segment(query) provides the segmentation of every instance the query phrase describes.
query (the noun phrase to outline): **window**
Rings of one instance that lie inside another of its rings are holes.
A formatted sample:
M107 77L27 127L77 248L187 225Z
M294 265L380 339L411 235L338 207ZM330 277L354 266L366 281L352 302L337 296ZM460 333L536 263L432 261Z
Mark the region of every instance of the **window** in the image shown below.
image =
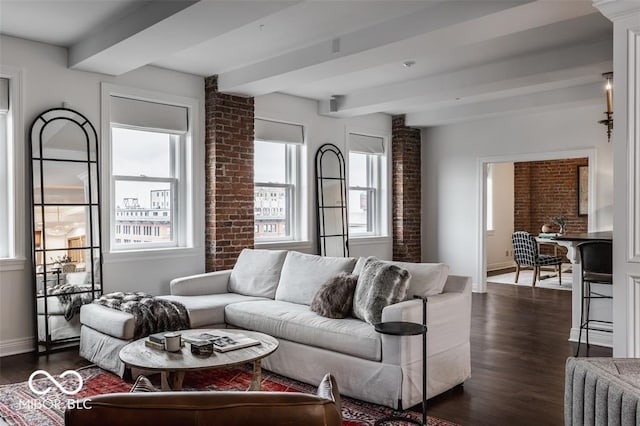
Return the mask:
M296 194L298 146L293 144L277 143L255 141L255 158L261 160L255 162L254 170L255 180L255 206L274 206L272 207L262 207L262 213L260 217L283 224L283 232L274 233L266 230L266 225L263 232L269 232L268 239L294 239L293 226L295 219L295 192ZM282 214L275 213L278 208L282 208ZM256 238L261 239L261 235L257 233ZM259 197L264 190L263 196Z
M283 240L295 240L300 238L297 230L301 210L299 201L300 177L299 169L301 145L303 141L302 126L288 124L256 119L254 150L254 191L254 208L257 213L255 218L256 222L255 235L256 241Z
M111 213L110 231L110 251L142 250L162 248L189 247L193 245L193 194L194 170L192 164L194 152L192 148L193 132L189 124L197 106L197 101L178 97L175 105L171 96L121 88L105 84L103 88L103 99L109 99L102 107L109 111L107 124L110 138L107 152L110 180L109 205ZM144 100L132 98L142 96Z
M348 215L349 235L381 235L381 227L379 219L381 215L381 167L384 149L383 139L379 137L374 137L356 134L349 134L349 182Z
M147 238L131 241L130 245L148 244L165 245L176 245L175 231L176 233L175 213L171 211L171 196L167 202L153 202L152 199L158 198L159 194L174 194L178 191L180 177L178 173L181 147L184 143L182 135L139 129L125 128L112 125L111 131L112 167L112 178L115 202L116 226L126 224L125 230L134 222L148 222L149 226L155 224L167 225L171 231L163 238ZM140 225L132 225L133 235L140 235ZM163 215L157 218L147 219L150 210L156 216ZM124 217L118 213L124 213Z
M20 71L11 67L0 65L0 270L21 270L24 266L24 242L23 221L25 216L24 205L23 154L23 144L22 132L14 130L22 128L19 101Z
M493 164L487 164L486 169L486 231L494 231L493 198Z
M9 122L8 118L9 106L9 79L0 78L0 95L3 99L0 99L0 258L7 258L11 256L11 235L10 222L11 212L9 208L13 203L10 194L10 183L11 176L9 172L11 164L10 157L10 146L8 126Z

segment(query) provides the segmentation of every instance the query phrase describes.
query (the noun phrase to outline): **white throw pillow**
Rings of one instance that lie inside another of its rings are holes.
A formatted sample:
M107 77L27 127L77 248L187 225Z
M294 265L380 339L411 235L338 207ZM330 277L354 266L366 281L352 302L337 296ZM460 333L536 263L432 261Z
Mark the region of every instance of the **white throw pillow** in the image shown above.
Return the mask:
M356 258L330 257L325 257L300 253L294 251L290 251L285 259L275 297L275 299L289 302L310 305L314 296L322 285L331 278L341 272L351 272L356 262Z
M442 293L444 287L449 273L449 266L443 263L418 263L390 261L382 261L393 264L408 271L411 276L407 292L406 299L411 299L415 295L426 297ZM353 271L354 274L359 275L367 258L360 257Z
M274 298L280 277L283 264L288 251L280 250L265 250L243 249L238 258L229 278L228 291L249 296Z

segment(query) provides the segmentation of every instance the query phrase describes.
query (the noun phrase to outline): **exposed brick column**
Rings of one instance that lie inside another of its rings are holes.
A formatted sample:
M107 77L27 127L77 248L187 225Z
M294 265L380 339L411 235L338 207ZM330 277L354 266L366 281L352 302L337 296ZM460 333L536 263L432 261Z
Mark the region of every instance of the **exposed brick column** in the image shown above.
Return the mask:
M525 231L530 232L531 226L531 162L516 162L514 165L514 231Z
M217 76L205 78L205 106L206 128L205 143L206 147L205 162L206 188L206 236L205 241L206 271L232 269L242 248L254 247L254 99L224 94L217 91Z
M421 130L405 126L405 115L392 116L392 169L393 191L393 259L398 261L421 262Z

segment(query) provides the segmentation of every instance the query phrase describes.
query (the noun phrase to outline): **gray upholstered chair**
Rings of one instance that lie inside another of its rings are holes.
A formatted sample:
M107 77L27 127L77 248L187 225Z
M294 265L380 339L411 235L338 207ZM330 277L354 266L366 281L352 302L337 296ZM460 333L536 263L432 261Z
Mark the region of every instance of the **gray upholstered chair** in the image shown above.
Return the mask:
M607 426L611 425L630 426L640 425L640 383L637 379L640 375L640 359L628 358L577 358L569 357L566 363L565 388L565 401L564 408L565 426Z
M561 273L562 257L540 254L537 242L533 236L527 232L523 231L517 231L512 234L513 251L514 259L516 263L516 274L515 281L518 282L519 278L520 270L524 268L532 268L534 272L533 277L532 286L535 286L537 280L539 280L541 266L555 266L561 283Z

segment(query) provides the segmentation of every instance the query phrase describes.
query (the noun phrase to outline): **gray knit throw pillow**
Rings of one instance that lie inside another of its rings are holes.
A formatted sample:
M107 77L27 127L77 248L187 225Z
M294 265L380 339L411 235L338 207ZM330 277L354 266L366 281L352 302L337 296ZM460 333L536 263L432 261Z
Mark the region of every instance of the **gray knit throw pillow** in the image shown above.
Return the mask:
M383 308L389 305L397 303L404 300L408 288L410 276L409 272L395 265L380 261L374 257L371 257L366 260L358 279L354 296L353 309L354 316L371 324L376 324L381 322Z
M352 308L354 291L359 276L343 272L331 278L320 287L313 298L310 309L322 316L330 318L345 318L350 315Z

